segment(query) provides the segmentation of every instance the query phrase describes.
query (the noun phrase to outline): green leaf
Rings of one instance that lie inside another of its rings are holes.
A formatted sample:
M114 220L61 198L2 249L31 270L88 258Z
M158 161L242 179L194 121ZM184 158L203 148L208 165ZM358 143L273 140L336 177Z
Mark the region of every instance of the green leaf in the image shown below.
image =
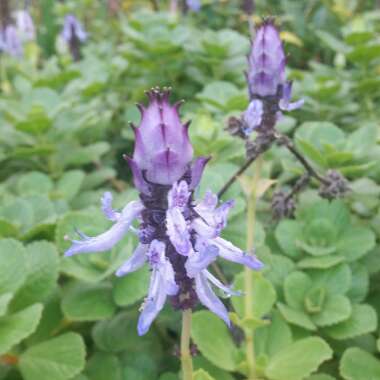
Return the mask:
M277 240L280 246L286 255L292 258L299 258L302 254L300 250L297 246L296 242L299 237L302 236L302 226L298 222L291 220L284 220L279 223L276 229L275 234Z
M305 273L301 272L293 272L285 279L284 286L284 291L285 299L288 305L292 308L300 310L303 310L304 308L305 297L311 286L311 279Z
M252 277L252 285L253 283L252 292L253 296L252 303L252 316L257 319L261 319L269 313L273 306L276 300L276 294L275 290L270 282L259 273L251 271L250 274ZM242 319L245 316L244 305L244 297L233 297L231 300L234 307L237 312ZM234 286L235 289L244 291L244 277L246 273L242 272L236 276L235 275Z
M26 201L22 199L18 198L14 200L14 201L0 207L0 215L2 219L5 219L16 227L22 227L22 229L27 229L25 228L30 227L33 222L34 215L32 206Z
M18 235L18 227L14 224L13 224L8 221L4 219L0 218L0 238L5 237L3 238L10 237L17 237Z
M102 155L109 151L110 147L109 143L103 142L98 142L84 147L82 146L77 148L73 148L67 156L63 157L63 164L66 166L76 166L76 167L93 162L99 161Z
M332 351L328 344L320 338L316 337L309 337L296 342L279 352L271 358L265 371L267 377L272 380L301 380L308 376L313 372L318 369L319 365L332 357Z
M85 364L85 346L82 338L79 334L73 333L68 333L28 348L21 356L19 364L20 370L25 380L68 380L81 372Z
M8 307L9 304L13 297L13 294L11 293L7 293L0 295L0 317L1 317L7 313Z
M63 176L58 180L56 187L56 191L59 197L61 197L69 201L78 193L80 189L85 176L84 172L79 170L66 171Z
M282 315L286 321L292 324L294 324L308 330L314 331L316 328L312 321L308 315L302 311L293 309L286 305L282 303L278 303L277 306Z
M341 264L325 270L314 270L309 272L312 282L314 288L318 288L321 287L327 289L329 293L338 294L344 294L350 289L352 277L350 267L346 264Z
M340 256L332 255L333 256L325 255L327 256L315 257L310 257L300 260L297 264L298 267L304 269L327 269L332 267L344 261L344 258Z
M21 176L17 184L18 193L21 195L25 195L46 194L50 192L53 187L53 183L49 177L45 174L40 172L30 172L22 176Z
M16 129L33 135L40 135L47 131L52 125L52 121L51 120L46 113L43 107L39 105L33 105L23 121L18 122L14 125Z
M369 290L369 276L367 268L363 265L359 263L353 263L351 267L352 275L352 282L351 287L348 292L347 295L353 303L358 303L364 301Z
M122 380L122 371L121 364L117 356L107 353L95 353L90 359L87 364L85 372L89 379L94 380Z
M0 354L6 353L9 350L14 346L33 333L36 329L41 317L42 309L42 304L35 304L23 310L11 315L4 316L0 318Z
M200 369L195 372L194 372L193 376L193 380L215 380L214 378L210 376L207 372L202 369Z
M96 345L100 350L115 353L121 352L127 349L131 344L136 345L137 334L136 329L136 320L132 317L130 313L118 313L115 317L96 323L92 331L92 337Z
M346 350L343 355L340 364L340 373L342 377L346 380L375 380L380 379L380 361L372 355L365 351L359 348L354 347Z
M25 258L26 254L24 247L18 241L11 239L2 239L0 242L0 294L11 292L15 292L24 282L26 278Z
M272 316L270 324L255 331L255 336L254 340L255 344L255 348L258 356L262 355L266 355L271 358L275 354L291 344L293 342L291 329L282 317L279 312L276 311Z
M95 321L110 318L114 313L116 309L116 305L113 303L112 296L112 287L108 284L103 283L97 284L75 283L64 295L62 301L62 309L65 315L69 320L76 321Z
M375 311L372 306L365 304L360 305L354 305L352 313L349 319L343 322L325 329L325 332L331 337L338 340L343 340L352 338L372 332L376 330L377 326L377 315Z
M126 276L116 279L113 290L113 296L115 303L119 306L128 306L133 304L145 296L146 296L149 286L150 273L148 267L147 266L135 272L131 273Z
M375 244L375 236L373 232L368 228L362 227L357 227L351 226L345 230L343 236L341 236L340 240L337 246L339 253L345 257L347 261L351 262L357 260L374 248Z
M48 242L41 241L39 242L35 242L27 246L25 259L27 276L26 280L22 286L17 292L12 303L12 308L19 310L19 309L30 305L36 302L44 301L52 292L56 286L58 275L59 260L55 245Z
M297 143L300 147L301 151L309 158L317 164L319 165L323 168L327 167L327 163L326 159L323 154L321 154L319 150L314 147L312 143L309 143L308 141L301 139L297 139Z
M192 329L191 333L194 341L203 355L211 362L217 366L228 371L233 371L236 367L237 348L235 346L229 333L229 331L225 324L215 315L207 311L202 311L194 313L193 318Z
M217 367L208 361L207 359L200 355L195 356L193 359L194 370L202 369L206 371L209 375L218 380L235 380L233 376L230 373L223 370ZM178 380L178 376L174 379Z
M350 317L352 310L350 301L345 296L337 294L328 294L322 309L319 313L312 316L313 322L318 326L328 326L333 325L346 320Z

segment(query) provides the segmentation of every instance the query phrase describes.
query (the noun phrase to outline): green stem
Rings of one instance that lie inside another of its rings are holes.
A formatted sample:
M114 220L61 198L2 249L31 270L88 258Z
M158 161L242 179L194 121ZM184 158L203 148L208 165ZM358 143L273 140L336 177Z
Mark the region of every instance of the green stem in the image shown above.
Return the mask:
M193 368L192 359L190 351L190 341L191 327L192 313L191 309L183 310L182 323L181 346L181 354L182 374L183 380L193 380Z
M256 218L257 190L260 178L263 161L262 156L259 156L256 162L255 173L252 182L253 188L252 193L247 196L247 241L246 245L247 253L249 254L253 251L255 230ZM246 355L248 370L248 380L256 380L256 373L255 350L253 338L254 332L252 329L245 329ZM252 295L253 279L251 271L249 268L245 268L244 280L245 286L245 296L244 300L245 310L245 318L253 318L252 312L253 294Z

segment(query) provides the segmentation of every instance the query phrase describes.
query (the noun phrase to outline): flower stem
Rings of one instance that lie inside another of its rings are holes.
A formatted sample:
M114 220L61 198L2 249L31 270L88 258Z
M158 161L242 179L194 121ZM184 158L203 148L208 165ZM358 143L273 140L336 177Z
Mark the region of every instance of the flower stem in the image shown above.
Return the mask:
M255 230L256 218L257 190L260 178L263 161L262 155L256 161L255 173L252 182L252 192L247 197L247 242L246 244L247 254L249 254L253 251ZM256 380L256 375L255 350L253 338L254 332L252 329L248 328L244 330L246 345L246 357L248 369L248 380ZM244 275L245 293L244 303L245 307L245 318L252 318L253 288L253 279L251 270L246 267Z
M190 339L191 327L192 313L191 309L187 309L183 311L182 322L182 326L181 345L180 350L181 348L181 356L182 372L183 380L192 380L193 376L193 368L192 359L190 351Z

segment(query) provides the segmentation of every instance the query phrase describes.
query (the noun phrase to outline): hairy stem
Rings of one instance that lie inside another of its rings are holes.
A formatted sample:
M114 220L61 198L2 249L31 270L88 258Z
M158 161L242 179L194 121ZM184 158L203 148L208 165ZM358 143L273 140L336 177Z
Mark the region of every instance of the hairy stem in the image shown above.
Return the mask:
M193 367L191 354L190 349L190 339L191 327L192 313L191 309L187 309L183 311L182 319L182 323L181 346L181 354L182 376L183 380L192 380L193 376Z
M328 181L316 172L308 162L303 156L295 147L291 139L286 136L282 135L278 135L277 138L277 143L286 147L293 155L304 167L309 174L309 175L313 177L322 183L327 184L328 184Z
M255 161L256 157L257 156L252 156L254 157L249 158L232 176L226 183L218 193L218 198L220 198L229 188L236 180L240 175L244 173L247 168Z
M260 178L263 161L262 156L260 156L257 161L254 176L252 182L253 188L252 193L247 196L247 242L246 244L247 254L249 254L253 251L255 230L256 218L257 189ZM246 345L246 357L248 368L248 379L252 380L256 379L256 375L255 350L253 338L254 331L248 328L244 330ZM252 271L246 267L244 275L245 291L244 303L245 307L245 318L253 318L252 312L253 292L252 293L253 283Z

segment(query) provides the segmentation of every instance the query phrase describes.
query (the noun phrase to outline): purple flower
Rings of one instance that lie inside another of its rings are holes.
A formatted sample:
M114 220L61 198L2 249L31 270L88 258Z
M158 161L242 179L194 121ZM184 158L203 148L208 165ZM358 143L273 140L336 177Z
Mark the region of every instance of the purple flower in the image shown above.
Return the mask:
M34 40L35 38L35 27L32 18L30 14L27 10L19 10L16 14L16 21L17 29L22 39L26 41Z
M141 115L141 122L139 128L134 128L135 136L135 147L133 157L133 162L129 161L134 173L136 187L139 187L139 177L143 176L147 182L151 182L166 185L172 184L182 177L193 156L193 150L188 135L188 131L189 123L183 125L179 117L178 112L181 102L171 105L168 100L169 95L169 91L160 92L156 90L152 90L147 92L150 102L148 106L138 105Z
M186 0L186 4L189 9L194 12L199 12L201 8L201 1L199 0Z
M213 291L213 287L219 288L228 296L241 294L222 283L207 270L208 266L219 257L258 270L262 267L261 262L253 255L244 252L220 236L227 223L228 212L233 206L233 201L228 201L218 206L218 197L209 191L200 202L193 201L194 189L199 183L208 158L199 158L191 164L193 151L187 134L187 127L181 123L178 114L178 105L171 106L168 101L169 91L152 90L148 94L150 102L147 107L139 106L142 113L142 120L139 128L135 128L136 142L133 158L128 160L132 170L136 186L140 191L140 200L128 203L120 213L112 208L112 195L108 192L102 196L102 210L106 217L114 223L109 230L96 237L89 237L79 233L82 239L72 241L72 246L65 252L66 257L77 254L105 251L117 244L130 229L138 233L140 242L132 255L116 272L116 276L122 276L137 270L146 264L151 268L151 278L148 294L142 306L138 326L138 334L145 334L169 297L173 306L177 309L193 309L200 302L230 325L227 309ZM135 219L140 222L140 228L136 230L130 226Z
M283 45L278 31L272 19L268 19L257 29L256 34L251 46L251 50L248 59L248 65L247 80L249 89L250 101L248 108L243 116L246 126L244 132L248 134L256 128L270 124L275 124L282 111L291 111L301 107L303 104L303 99L291 104L292 83L286 80L285 70L286 58ZM268 114L273 114L277 117L267 117Z
M81 42L85 42L87 38L87 34L82 25L74 15L70 14L69 14L65 16L63 28L61 34L62 38L66 41L66 43L70 44L72 40L76 39Z
M0 51L3 51L14 57L20 58L23 54L23 51L21 39L19 37L17 30L15 26L10 24L1 32L0 41Z

